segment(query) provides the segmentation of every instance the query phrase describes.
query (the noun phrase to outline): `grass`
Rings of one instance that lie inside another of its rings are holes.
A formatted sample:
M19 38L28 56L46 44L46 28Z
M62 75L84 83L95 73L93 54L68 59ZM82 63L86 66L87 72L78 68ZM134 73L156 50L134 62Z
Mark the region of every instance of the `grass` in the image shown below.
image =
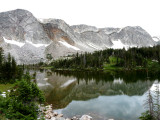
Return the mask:
M142 70L146 69L155 71L159 71L160 69L160 63L159 65L158 61L152 60L147 60L147 66L146 67L140 66L136 66L132 69L135 70ZM112 56L109 57L109 62L108 63L104 63L104 68L103 66L104 70L120 70L124 69L124 68L116 66L117 60L117 58ZM118 62L120 62L120 59L118 59Z
M93 67L89 68L80 68L82 69L76 68L78 69L74 68L73 69L71 68L67 68L69 69L65 68L64 69L62 68L57 68L59 69L52 67L54 66L44 66L40 68L45 69L59 70L63 70L78 71L85 71L83 70L90 71L95 71L93 70L98 71L104 71L102 70L106 71L110 71L121 70L119 71L124 70L145 70L147 69L151 71L160 71L160 63L159 65L158 61L149 59L147 59L147 62L145 67L143 66L135 66L137 65L130 67L132 68L128 68L117 66L117 59L119 64L121 61L121 59L113 56L110 56L109 58L109 62L105 62L103 65L103 68L91 68Z
M154 71L159 71L160 69L160 64L157 62L153 61L149 61L148 64L148 69Z
M1 115L0 116L0 120L7 120L3 114Z
M52 69L54 67L52 66L43 66L45 67L41 67L41 69Z
M109 63L104 63L104 70L122 70L122 67L120 67L116 66L117 60L117 58L115 57L110 56L109 59ZM118 63L120 60L121 59L118 59Z
M1 92L5 92L14 86L14 84L0 84L0 90Z

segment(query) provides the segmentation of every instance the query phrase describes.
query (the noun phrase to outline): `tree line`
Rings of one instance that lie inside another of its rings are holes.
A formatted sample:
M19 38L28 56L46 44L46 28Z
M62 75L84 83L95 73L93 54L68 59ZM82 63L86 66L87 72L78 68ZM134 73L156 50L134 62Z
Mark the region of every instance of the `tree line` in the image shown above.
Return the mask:
M9 53L8 56L5 56L2 48L0 48L0 84L6 84L8 83L14 86L9 89L10 90L4 91L0 91L0 115L0 119L5 120L5 119L16 120L37 120L39 116L39 119L44 120L44 116L42 112L39 111L39 106L40 104L45 102L45 100L43 92L38 88L37 84L31 81L31 78L35 77L35 73L33 76L30 76L29 72L26 72L26 74L23 74L23 69L15 63L17 62L15 60ZM6 95L4 96L1 95L2 93Z
M104 50L96 51L92 53L85 52L84 54L80 54L78 53L74 55L73 54L71 58L67 58L54 61L50 64L55 68L67 68L80 69L93 68L97 68L101 69L103 68L105 64L111 64L114 60L114 66L117 67L121 67L125 69L132 69L138 66L145 68L146 68L152 63L160 64L160 45L152 47L132 48L127 49L129 50L121 49L108 49ZM115 59L110 59L112 57Z
M0 48L0 83L6 83L10 82L12 83L16 81L16 79L21 79L21 78L23 74L23 70L19 67L18 66L16 63L15 59L12 57L11 56L9 53L8 56L5 56L2 48Z

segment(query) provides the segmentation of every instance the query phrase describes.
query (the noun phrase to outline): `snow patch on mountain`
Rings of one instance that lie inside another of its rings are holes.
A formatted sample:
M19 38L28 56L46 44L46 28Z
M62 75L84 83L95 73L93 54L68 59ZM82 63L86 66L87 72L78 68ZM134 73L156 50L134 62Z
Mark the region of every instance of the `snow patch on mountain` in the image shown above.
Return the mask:
M151 38L156 42L159 42L160 40L160 36L155 36Z
M91 43L87 43L89 46L97 50L101 50L103 49Z
M120 39L119 39L115 41L112 41L113 45L111 48L116 49L122 49L128 47L122 43Z
M42 47L42 46L46 47L50 44L35 44L29 41L26 41L26 43L28 43L36 47Z
M41 18L39 18L38 21L42 23L43 23L45 19Z
M21 48L22 47L27 43L31 44L33 46L39 48L37 47L42 47L42 46L46 47L50 44L35 44L29 41L24 42L26 43L15 41L17 40L9 40L4 37L3 38L6 43L16 45L20 47Z
M24 46L25 43L19 42L18 42L15 40L9 40L4 37L3 36L4 41L9 44L13 44L19 46L20 47Z
M80 50L80 49L76 47L71 45L64 41L57 41L62 44L68 48L71 48L77 51Z

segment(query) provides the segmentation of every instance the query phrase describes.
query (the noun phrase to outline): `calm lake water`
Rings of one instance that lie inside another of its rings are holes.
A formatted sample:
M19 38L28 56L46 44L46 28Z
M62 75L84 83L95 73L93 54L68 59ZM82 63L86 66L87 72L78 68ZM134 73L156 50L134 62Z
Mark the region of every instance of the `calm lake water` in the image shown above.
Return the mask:
M77 72L61 71L53 72L48 70L46 71L37 71L37 84L45 93L47 103L52 104L55 111L64 114L65 117L81 116L82 115L87 114L93 117L94 120L106 120L110 119L121 120L137 120L141 113L145 111L143 105L146 97L146 93L149 89L153 89L154 85L158 79L155 75L149 74L145 72L108 72L104 73L100 72Z

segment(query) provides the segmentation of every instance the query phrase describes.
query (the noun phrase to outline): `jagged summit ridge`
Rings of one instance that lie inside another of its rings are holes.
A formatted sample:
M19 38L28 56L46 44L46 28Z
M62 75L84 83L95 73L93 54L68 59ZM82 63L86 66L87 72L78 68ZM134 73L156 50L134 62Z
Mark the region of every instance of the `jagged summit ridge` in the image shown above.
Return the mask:
M98 28L94 27L95 26L90 26L83 24L79 25L74 25L70 27L75 31L73 32L82 33L87 31L98 32Z

